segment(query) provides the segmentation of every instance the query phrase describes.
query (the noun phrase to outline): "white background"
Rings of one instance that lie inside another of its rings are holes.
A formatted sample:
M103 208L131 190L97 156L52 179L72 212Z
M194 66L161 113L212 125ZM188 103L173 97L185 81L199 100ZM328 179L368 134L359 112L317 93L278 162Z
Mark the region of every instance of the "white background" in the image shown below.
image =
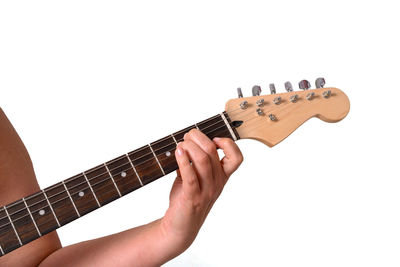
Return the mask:
M400 97L399 78L399 9L394 1L150 1L1 1L0 6L0 104L18 131L30 152L41 187L49 186L63 179L222 111L227 100L236 97L236 89L239 85L248 96L254 84L260 84L266 93L269 82L276 83L278 91L283 92L283 83L289 79L294 85L300 80L325 76L328 85L342 88L351 100L351 110L347 118L337 124L329 124L313 118L282 143L271 149L256 141L244 140L238 142L246 159L229 182L191 248L165 266L400 266L400 184L398 170ZM169 191L174 178L172 174L64 227L58 232L64 245L121 231L159 218L167 208Z

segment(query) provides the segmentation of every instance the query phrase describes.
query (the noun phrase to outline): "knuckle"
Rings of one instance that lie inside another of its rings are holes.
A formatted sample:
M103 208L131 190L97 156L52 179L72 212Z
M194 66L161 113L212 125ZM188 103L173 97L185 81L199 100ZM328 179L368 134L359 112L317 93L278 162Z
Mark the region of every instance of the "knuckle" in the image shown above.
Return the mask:
M190 186L191 184L191 186L196 184L196 178L193 176L191 176L187 178L187 182Z
M208 154L202 154L198 156L197 161L200 164L204 166L209 165L210 163L209 159L207 155Z
M197 129L192 129L185 135L190 138L191 137L196 134Z
M206 153L211 154L215 152L216 151L216 147L215 144L210 142L209 144L208 142L208 144L204 146L204 149Z
M239 165L243 162L244 159L242 153L238 153L237 162L238 166Z
M228 146L229 145L230 146L234 144L233 140L229 138L225 138L221 141L225 144L224 145Z

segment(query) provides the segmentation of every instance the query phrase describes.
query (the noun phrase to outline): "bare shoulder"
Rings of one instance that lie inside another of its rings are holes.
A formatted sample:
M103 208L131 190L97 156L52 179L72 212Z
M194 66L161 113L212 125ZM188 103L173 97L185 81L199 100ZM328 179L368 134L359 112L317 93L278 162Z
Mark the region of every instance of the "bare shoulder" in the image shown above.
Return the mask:
M27 151L23 143L12 125L0 107L0 207L40 190L35 176L31 160ZM55 231L30 243L0 258L0 266L36 266L45 258L53 252L61 247L59 239Z

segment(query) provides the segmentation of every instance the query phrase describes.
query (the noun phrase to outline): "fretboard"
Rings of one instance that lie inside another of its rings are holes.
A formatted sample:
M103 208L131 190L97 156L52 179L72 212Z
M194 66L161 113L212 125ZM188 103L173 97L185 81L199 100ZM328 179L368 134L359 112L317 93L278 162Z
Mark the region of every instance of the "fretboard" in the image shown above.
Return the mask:
M165 137L79 174L0 208L0 257L72 221L155 180L177 169L175 154L176 145L182 140L185 133L195 128L199 129L210 138L219 137L227 137L236 141L239 137L228 115L224 112Z

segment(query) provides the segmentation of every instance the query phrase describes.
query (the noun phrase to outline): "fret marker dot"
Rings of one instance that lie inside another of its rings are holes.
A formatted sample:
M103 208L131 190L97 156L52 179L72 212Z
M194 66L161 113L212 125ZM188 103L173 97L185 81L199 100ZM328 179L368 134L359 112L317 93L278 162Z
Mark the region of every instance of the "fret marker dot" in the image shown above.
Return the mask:
M126 177L127 175L128 174L124 171L120 173L122 174L121 175L122 177Z
M78 193L79 197L83 197L84 195L84 193L85 192L81 191Z
M45 211L44 210L40 210L39 212L39 216L40 214L41 216L45 214Z
M168 152L167 150L166 155L168 158L171 154L171 152L169 151Z

